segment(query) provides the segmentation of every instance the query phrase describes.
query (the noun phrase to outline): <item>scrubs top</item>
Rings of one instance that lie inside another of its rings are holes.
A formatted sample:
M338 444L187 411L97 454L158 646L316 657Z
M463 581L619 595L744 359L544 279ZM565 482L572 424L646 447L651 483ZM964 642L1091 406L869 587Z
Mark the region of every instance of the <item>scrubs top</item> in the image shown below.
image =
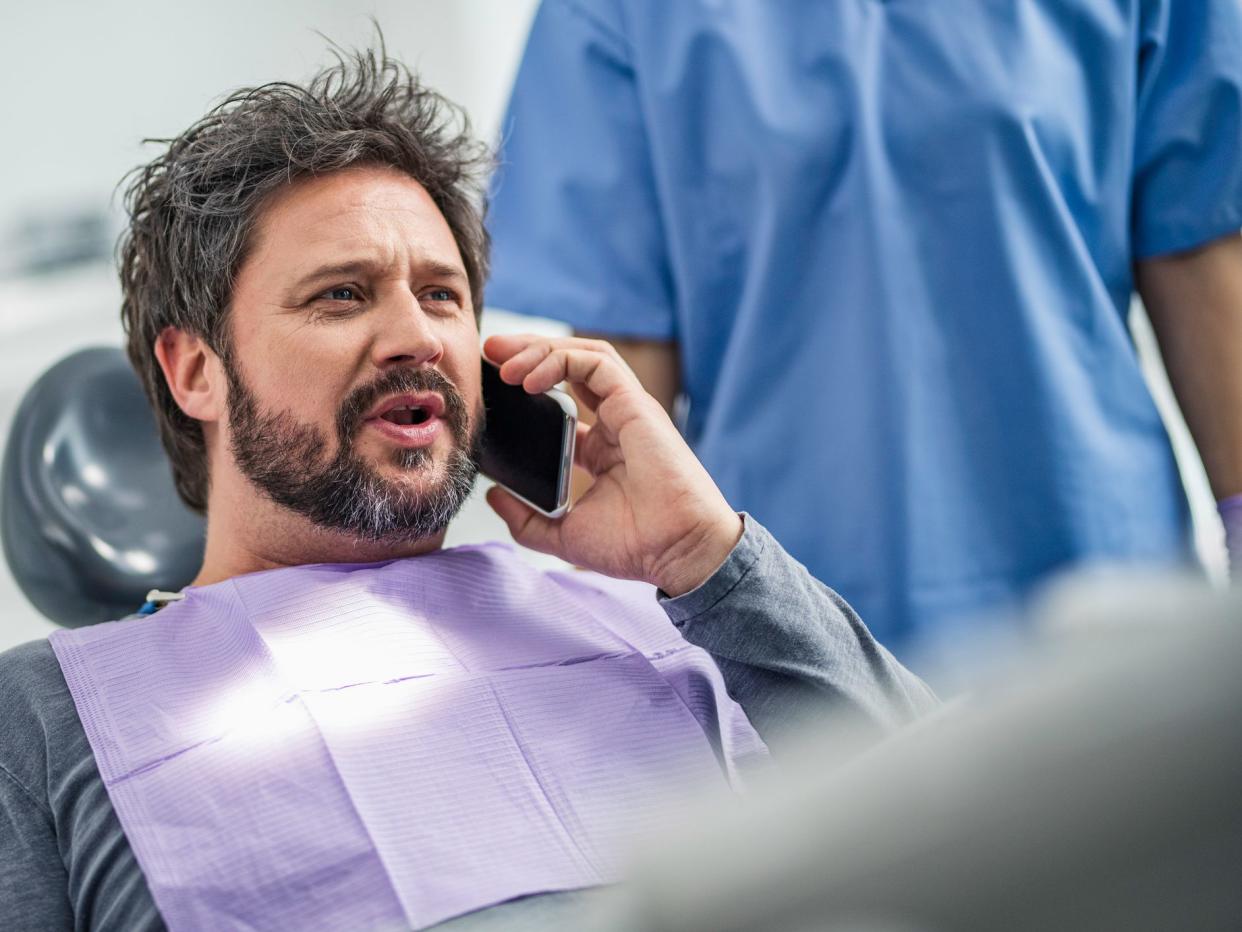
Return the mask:
M490 222L495 248L489 303L608 335L678 341L685 398L684 434L735 508L751 511L798 558L852 602L880 640L901 653L919 636L1014 603L1048 572L1081 561L1176 561L1189 555L1187 506L1166 434L1143 380L1126 325L1134 259L1191 248L1242 228L1242 2L1238 0L631 0L546 0L536 15L503 130Z

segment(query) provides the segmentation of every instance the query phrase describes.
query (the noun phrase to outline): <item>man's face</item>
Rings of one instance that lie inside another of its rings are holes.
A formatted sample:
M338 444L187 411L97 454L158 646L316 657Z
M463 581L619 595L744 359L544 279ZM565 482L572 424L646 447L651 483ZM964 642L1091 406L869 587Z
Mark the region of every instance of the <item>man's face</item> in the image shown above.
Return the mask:
M392 169L366 167L298 181L267 204L256 228L252 250L238 274L231 311L231 358L224 361L229 387L228 447L239 470L273 500L322 526L372 540L414 540L442 531L467 496L476 474L473 453L482 419L478 336L466 273L450 228L422 185Z

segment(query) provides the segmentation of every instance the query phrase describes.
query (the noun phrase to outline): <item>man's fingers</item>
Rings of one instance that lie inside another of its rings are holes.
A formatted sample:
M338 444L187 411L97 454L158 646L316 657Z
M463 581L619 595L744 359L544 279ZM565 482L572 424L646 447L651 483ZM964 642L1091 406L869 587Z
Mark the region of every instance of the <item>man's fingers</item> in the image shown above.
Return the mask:
M484 494L487 502L505 523L514 539L520 544L536 551L560 555L559 545L560 523L545 517L520 501L500 486L493 486Z
M623 371L632 374L631 369L613 345L603 340L581 337L567 337L551 338L534 334L502 334L489 337L483 344L484 355L509 373L519 371L522 377L547 355L558 350L574 350L602 355L610 359Z
M524 359L525 351L532 350L535 362L544 357L554 348L572 348L605 354L616 360L619 366L628 370L628 365L612 345L603 340L581 337L552 338L535 334L523 333L519 334L500 334L489 337L483 344L484 353L488 359L500 366L520 356Z
M552 346L545 341L540 341L524 347L510 357L506 363L501 367L502 378L511 384L521 384L527 376L552 350Z
M601 400L626 389L643 390L634 375L609 354L572 347L555 347L523 380L523 385L529 392L542 392L563 381L583 385Z
M593 426L579 422L576 426L576 438L574 450L574 464L593 475L595 471L588 455L587 445Z
M494 363L501 366L515 355L528 346L543 339L533 334L498 334L490 337L483 343L483 351L485 356Z
M580 423L577 428L577 440L575 446L575 465L584 470L594 478L621 461L621 454L614 437L601 425L586 425Z
M619 429L628 409L631 414L636 410L630 402L650 400L638 379L611 345L603 341L578 337L551 339L529 335L506 335L490 338L484 348L497 359L508 354L501 368L502 377L510 384L520 384L531 394L545 391L563 382L568 382L572 391L586 409L597 414L605 407L622 413L622 420L612 424L610 430Z
M592 412L596 411L599 406L601 399L593 392L584 385L579 384L570 386L571 392L582 407Z

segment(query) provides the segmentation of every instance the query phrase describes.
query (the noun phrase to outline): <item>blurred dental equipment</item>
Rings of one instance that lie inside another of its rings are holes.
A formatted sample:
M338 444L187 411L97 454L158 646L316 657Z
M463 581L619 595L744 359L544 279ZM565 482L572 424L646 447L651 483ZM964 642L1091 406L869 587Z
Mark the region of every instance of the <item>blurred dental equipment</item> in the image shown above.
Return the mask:
M1242 706L1242 591L1224 594L1182 581L1155 583L1127 576L1074 584L1048 597L1036 615L1040 640L1032 655L982 682L972 697L855 759L842 764L838 735L831 732L809 739L783 780L752 800L711 805L639 851L631 881L593 921L593 929L628 930L935 932L942 930L1235 930L1242 915L1242 731L1237 720Z

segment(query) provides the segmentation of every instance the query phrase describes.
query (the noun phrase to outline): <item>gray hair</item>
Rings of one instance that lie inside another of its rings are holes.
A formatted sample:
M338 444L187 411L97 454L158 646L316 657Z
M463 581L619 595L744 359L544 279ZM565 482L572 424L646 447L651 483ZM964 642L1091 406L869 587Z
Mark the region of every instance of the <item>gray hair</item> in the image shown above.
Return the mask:
M380 38L379 49L334 54L336 63L318 73L304 86L280 81L235 92L175 139L146 140L168 146L158 158L130 173L124 199L130 222L119 243L122 311L128 354L154 407L161 438L171 460L176 489L188 506L202 513L206 508L208 481L205 441L200 423L179 410L153 354L158 336L169 326L197 335L227 363L231 357L228 316L236 274L245 260L255 225L267 197L301 176L334 172L356 165L384 165L401 170L424 187L445 218L461 253L477 317L483 307L483 287L488 273L489 239L484 226L483 180L491 163L486 148L472 138L468 120L462 110L421 84L408 68L389 58Z

